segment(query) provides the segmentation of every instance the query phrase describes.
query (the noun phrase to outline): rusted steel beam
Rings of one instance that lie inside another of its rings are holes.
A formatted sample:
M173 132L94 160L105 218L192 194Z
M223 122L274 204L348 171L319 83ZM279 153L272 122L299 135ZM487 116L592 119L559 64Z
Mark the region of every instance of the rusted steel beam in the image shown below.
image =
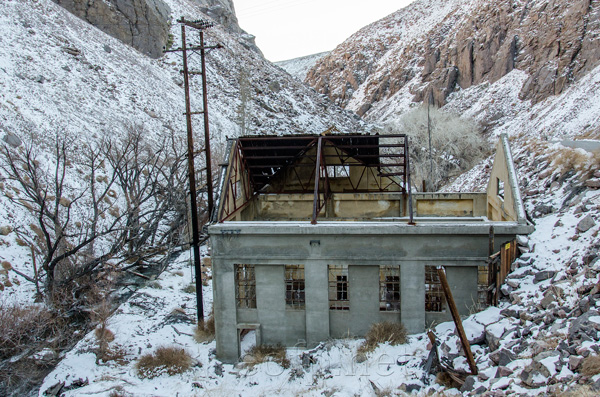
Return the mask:
M460 316L451 292L446 276L444 267L438 265L437 272L449 307L463 348L465 352L472 375L478 375L478 370L471 350L470 345L465 333Z

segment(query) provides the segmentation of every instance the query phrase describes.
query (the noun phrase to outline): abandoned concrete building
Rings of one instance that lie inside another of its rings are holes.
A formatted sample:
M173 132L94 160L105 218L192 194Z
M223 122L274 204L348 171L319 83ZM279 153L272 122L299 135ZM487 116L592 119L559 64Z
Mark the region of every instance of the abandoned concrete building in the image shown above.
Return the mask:
M245 330L255 330L257 343L312 347L323 340L351 335L362 337L373 323L385 321L402 322L410 333L422 332L429 323L451 320L435 268L443 264L459 311L464 315L477 302L486 304L489 281L489 257L517 235L531 233L534 229L526 219L507 138L503 135L498 144L487 193L416 193L411 191L407 137L403 135L251 136L231 140L223 170L217 209L208 230L211 238L217 355L225 362L236 362L240 354L240 334Z

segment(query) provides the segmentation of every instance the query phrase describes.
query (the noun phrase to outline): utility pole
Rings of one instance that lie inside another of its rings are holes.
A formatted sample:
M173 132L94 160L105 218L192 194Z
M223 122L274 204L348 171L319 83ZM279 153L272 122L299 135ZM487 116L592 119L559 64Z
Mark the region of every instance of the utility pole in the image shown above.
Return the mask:
M431 128L430 111L430 107L432 100L432 92L431 90L428 96L427 117L427 123L429 143L429 158L430 162L429 173L429 184L430 188L433 182L433 169L432 146Z
M192 240L196 286L197 310L198 324L204 321L201 264L199 242L199 231L194 159L194 147L192 123L192 115L203 114L204 118L205 147L202 151L205 153L208 202L208 216L210 220L213 210L213 191L211 165L210 142L207 89L205 59L206 49L222 48L220 45L212 46L205 46L203 30L212 27L212 23L201 20L189 21L182 17L176 22L181 23L182 45L180 49L169 50L164 52L182 52L183 58L183 72L184 77L187 137L188 176L189 180ZM199 74L202 76L203 99L203 110L199 112L192 112L190 96L190 76ZM201 63L201 72L190 71L188 67L188 51L194 52L200 49ZM186 26L198 30L200 34L200 45L188 47L186 40Z

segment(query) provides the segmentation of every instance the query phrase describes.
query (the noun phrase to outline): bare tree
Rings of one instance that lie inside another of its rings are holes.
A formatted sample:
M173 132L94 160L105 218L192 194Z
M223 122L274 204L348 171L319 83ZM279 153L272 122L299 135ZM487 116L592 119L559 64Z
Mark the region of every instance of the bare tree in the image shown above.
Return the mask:
M487 150L487 143L482 134L480 126L473 120L457 116L440 110L436 108L431 108L429 114L427 107L419 107L386 124L383 132L405 133L409 136L412 182L419 187L426 180L430 190L437 190L452 178L473 167L475 163L483 157ZM429 141L430 137L428 131L431 131L431 152Z
M29 212L35 220L29 229L19 229L18 233L35 247L32 251L34 262L39 262L41 270L32 281L43 279L46 291L51 299L56 285L67 286L75 280L100 269L109 259L118 257L122 262L132 257L139 258L151 257L180 242L178 238L186 219L184 145L171 134L166 134L156 141L149 141L142 128L131 128L123 139L103 140L97 144L89 143L75 151L75 142L64 137L56 136L51 158L41 161L41 153L31 140L16 148L5 145L0 148L0 169L6 181L16 187L20 194L8 197L11 201Z
M36 221L32 240L37 240L41 259L41 268L45 273L45 289L52 295L59 267L67 268L74 265L75 256L83 249L101 237L116 234L122 229L120 216L115 217L99 226L98 220L105 212L102 203L111 187L113 178L99 191L95 185L95 178L88 186L78 187L68 182L67 170L72 165L67 149L73 142L57 137L53 149L51 164L42 164L38 159L39 154L32 142L26 143L16 150L4 145L1 149L1 157L0 166L7 180L17 186L21 193L17 196L9 197L12 202L28 210L34 217ZM119 250L121 243L117 237L111 246L102 254L79 266L79 273L89 271ZM92 170L96 168L97 153L92 151L88 155L92 162L87 164ZM83 206L92 209L90 214L82 211ZM77 217L74 221L74 212Z

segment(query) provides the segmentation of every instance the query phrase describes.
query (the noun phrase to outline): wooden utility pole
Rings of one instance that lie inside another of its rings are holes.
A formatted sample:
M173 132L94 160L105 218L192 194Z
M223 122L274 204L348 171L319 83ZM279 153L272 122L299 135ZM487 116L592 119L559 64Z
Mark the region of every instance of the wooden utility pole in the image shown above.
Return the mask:
M446 277L445 270L442 266L438 266L437 271L444 293L454 321L457 329L458 334L472 374L477 376L478 370L473 355L471 351L469 342L466 336L459 313L454 300Z
M183 68L182 72L184 77L187 136L188 173L190 194L190 203L192 238L196 287L197 309L198 324L204 321L201 263L199 244L199 228L197 202L197 193L195 176L193 131L192 124L192 114L204 114L205 147L203 151L205 154L208 203L208 216L210 221L213 209L213 191L211 165L210 142L207 89L205 59L205 49L221 48L221 45L206 47L204 41L203 30L212 27L214 24L202 20L188 21L182 16L177 22L181 24L182 45L180 49L169 50L164 52L182 52L183 58ZM203 110L199 112L192 112L190 96L190 76L199 74L202 76L203 99ZM201 61L201 72L190 71L188 67L188 51L194 52L200 49ZM200 34L200 46L187 47L186 38L186 26L199 30Z

